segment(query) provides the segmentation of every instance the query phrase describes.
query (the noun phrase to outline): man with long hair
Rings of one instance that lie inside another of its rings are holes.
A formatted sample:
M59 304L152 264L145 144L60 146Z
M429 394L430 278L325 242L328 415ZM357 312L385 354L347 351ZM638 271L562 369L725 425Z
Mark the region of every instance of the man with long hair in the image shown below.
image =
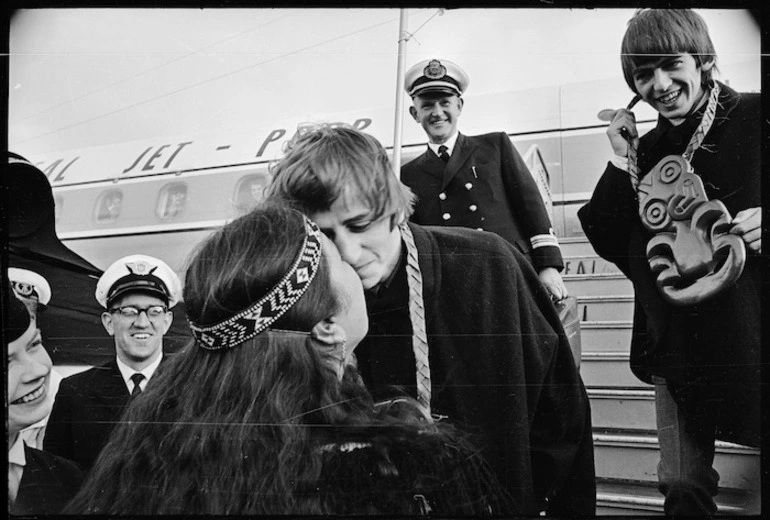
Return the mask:
M547 290L541 285L536 272L517 249L496 234L458 227L447 228L423 227L406 221L411 213L414 195L394 174L386 152L376 139L355 129L323 126L300 135L285 156L272 169L273 180L267 198L295 206L308 215L336 245L343 259L355 269L365 288L370 331L355 353L363 380L376 399L390 397L393 386L401 387L437 419L449 421L470 433L505 488L512 494L523 515L593 515L595 508L595 484L589 403L566 337Z
M640 138L631 109L615 110L607 132L614 154L589 201L578 213L586 235L599 255L615 263L634 284L635 306L630 368L644 382L654 384L660 456L658 476L667 514L707 516L717 512L715 501L719 477L713 467L716 439L754 446L760 444L760 383L761 139L760 94L738 93L715 78L717 56L704 20L692 10L639 10L629 23L623 39L621 61L626 82L638 99L646 102L659 113L657 126ZM745 256L741 273L737 259ZM712 259L705 252L716 251Z

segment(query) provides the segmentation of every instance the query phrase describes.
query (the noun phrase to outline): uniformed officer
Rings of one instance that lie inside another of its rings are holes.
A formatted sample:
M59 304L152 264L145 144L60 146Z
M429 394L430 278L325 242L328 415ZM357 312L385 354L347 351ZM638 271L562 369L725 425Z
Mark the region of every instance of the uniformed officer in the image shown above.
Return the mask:
M46 450L76 462L85 470L89 469L105 444L114 424L119 418L130 397L142 392L163 360L163 337L173 322L172 308L181 298L181 283L174 271L163 261L146 255L132 255L116 260L98 280L95 297L106 310L101 315L102 325L115 340L116 358L106 364L66 378L62 382L51 414L44 444Z
M497 233L521 250L537 270L540 279L555 300L560 300L569 295L560 274L563 264L560 248L538 187L521 157L505 133L497 132L476 136L466 136L459 133L457 127L464 104L462 96L469 86L469 77L463 69L451 61L440 59L429 59L416 64L405 74L405 89L414 102L409 108L411 115L423 128L429 138L428 151L401 167L401 180L419 197L411 220L422 225L462 226Z
M41 338L41 333L38 327L38 312L51 294L46 279L31 271L19 272L14 270L7 283L2 283L5 299L3 303L5 348L7 357L7 389L6 398L8 453L8 512L12 515L41 515L58 514L66 503L75 495L82 480L82 473L73 462L44 452L30 445L23 433L35 424L42 422L51 410L51 402L48 396L52 371L52 362ZM30 278L35 283L27 283Z
M35 301L38 315L45 310L52 297L52 293L50 285L46 279L36 272L24 268L8 267L8 278L15 294L23 299L30 299ZM53 368L49 376L49 385L45 399L48 403L49 411L43 418L21 430L20 435L26 445L32 448L42 449L45 431L50 414L50 408L53 403L63 377Z

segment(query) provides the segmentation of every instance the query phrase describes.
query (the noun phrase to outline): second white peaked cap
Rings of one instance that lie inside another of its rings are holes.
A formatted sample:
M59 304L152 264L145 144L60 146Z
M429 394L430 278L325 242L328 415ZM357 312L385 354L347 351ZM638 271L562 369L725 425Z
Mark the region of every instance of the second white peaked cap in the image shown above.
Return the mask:
M19 268L8 267L8 278L15 293L20 296L26 298L36 299L43 309L50 301L52 294L51 288L47 280L39 274L31 270Z
M147 255L138 254L124 257L116 261L108 267L98 281L95 296L98 302L105 308L109 308L110 304L118 297L131 292L151 294L167 301L170 309L181 299L181 283L177 275L164 261Z

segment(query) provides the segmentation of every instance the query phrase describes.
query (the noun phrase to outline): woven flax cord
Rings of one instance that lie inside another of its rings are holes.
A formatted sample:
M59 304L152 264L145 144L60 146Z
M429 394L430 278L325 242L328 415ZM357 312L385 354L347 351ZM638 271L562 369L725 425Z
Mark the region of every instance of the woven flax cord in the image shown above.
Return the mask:
M718 102L718 97L721 89L718 83L714 82L706 109L699 125L691 138L683 155L684 159L689 163L692 159L692 155L701 145L713 123ZM637 162L637 152L632 139L628 138L628 150L627 154L630 179L634 190L638 191L639 180L640 174Z
M431 394L431 379L428 352L428 346L426 330L422 275L419 267L417 250L412 233L405 221L399 226L401 234L407 249L407 277L409 292L409 299L408 306L413 331L412 338L412 343L416 364L417 396L418 401L430 412Z

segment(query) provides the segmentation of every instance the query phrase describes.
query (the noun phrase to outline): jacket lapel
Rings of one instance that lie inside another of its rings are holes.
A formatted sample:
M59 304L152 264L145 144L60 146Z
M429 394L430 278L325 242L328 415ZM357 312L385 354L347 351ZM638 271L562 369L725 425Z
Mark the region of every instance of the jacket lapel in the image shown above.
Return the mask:
M425 153L418 158L414 170L422 173L423 172L439 180L443 179L445 164L436 155L428 146L428 148Z
M442 183L442 190L444 190L472 154L477 146L462 134L459 134L453 151L444 171Z

